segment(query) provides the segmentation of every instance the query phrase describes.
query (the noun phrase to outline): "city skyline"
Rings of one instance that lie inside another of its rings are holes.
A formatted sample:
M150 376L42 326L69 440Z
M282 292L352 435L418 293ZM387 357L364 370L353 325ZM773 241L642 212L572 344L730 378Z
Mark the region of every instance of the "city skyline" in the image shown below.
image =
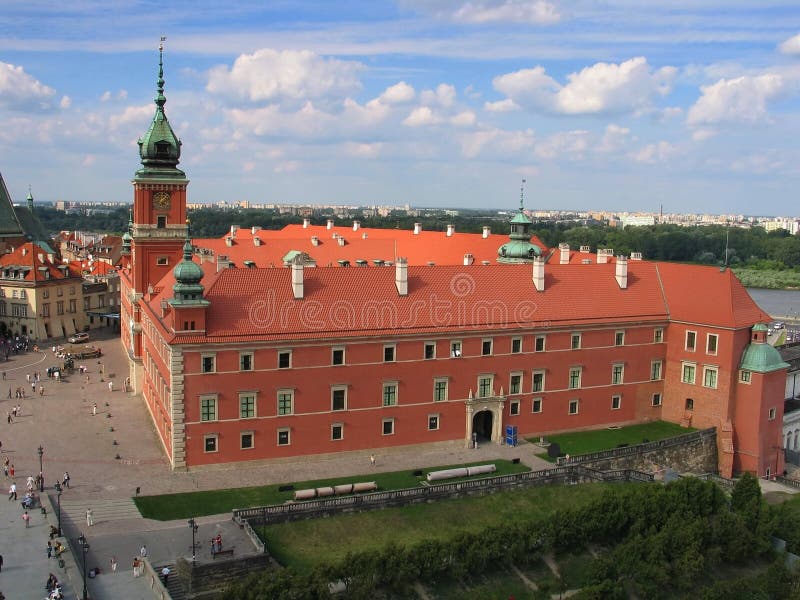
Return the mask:
M786 0L768 2L677 1L662 9L625 0L561 2L544 0L359 2L342 6L319 2L279 3L266 8L256 1L221 6L209 1L166 6L150 1L112 4L86 0L53 9L47 2L11 2L4 4L0 57L0 170L16 202L22 202L30 186L37 201L126 200L130 195L129 181L138 165L137 139L146 132L154 112L159 37L166 36L164 61L168 118L183 142L181 165L191 179L190 202L402 205L510 209L518 203L520 178L527 179L526 205L532 209L642 211L766 214L795 214L792 195L798 181L796 140L800 129L800 33L789 25L800 18L800 6Z

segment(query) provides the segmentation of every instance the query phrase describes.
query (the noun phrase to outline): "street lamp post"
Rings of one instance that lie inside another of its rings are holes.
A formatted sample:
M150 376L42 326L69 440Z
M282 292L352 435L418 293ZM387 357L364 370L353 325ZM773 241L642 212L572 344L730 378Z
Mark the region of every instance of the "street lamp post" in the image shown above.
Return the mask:
M40 465L39 489L40 492L43 492L44 488L43 467L43 453L44 451L41 443L38 448L38 453Z
M57 493L57 509L58 531L58 536L60 537L62 533L61 528L61 515L60 500L63 489L61 483L57 481L54 485L54 487Z
M188 525L192 532L192 562L194 563L196 559L196 533L200 527L196 523L195 518L188 519Z
M87 554L90 547L85 536L81 534L78 539L78 541L82 550L83 558L83 589L82 600L88 600L88 594L86 578L86 566Z

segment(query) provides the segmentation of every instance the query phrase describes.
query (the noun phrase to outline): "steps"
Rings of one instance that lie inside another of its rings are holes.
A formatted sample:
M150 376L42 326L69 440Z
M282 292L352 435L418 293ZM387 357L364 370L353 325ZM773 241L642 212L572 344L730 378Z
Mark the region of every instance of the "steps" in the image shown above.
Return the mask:
M170 569L170 575L168 579L168 584L167 588L169 595L172 600L185 600L187 596L183 584L177 575L176 566L172 563L167 563L156 566L154 565L155 572L158 573L163 583L163 578L161 578L160 573L165 566Z

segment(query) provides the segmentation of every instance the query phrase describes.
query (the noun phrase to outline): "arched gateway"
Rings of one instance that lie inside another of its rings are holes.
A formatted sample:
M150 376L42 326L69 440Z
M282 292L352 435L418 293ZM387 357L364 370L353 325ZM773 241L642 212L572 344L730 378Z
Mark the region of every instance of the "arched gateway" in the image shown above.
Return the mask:
M485 398L469 398L466 402L466 428L465 443L466 447L470 447L474 440L481 441L490 441L498 445L502 442L503 412L505 398L501 396L493 396Z

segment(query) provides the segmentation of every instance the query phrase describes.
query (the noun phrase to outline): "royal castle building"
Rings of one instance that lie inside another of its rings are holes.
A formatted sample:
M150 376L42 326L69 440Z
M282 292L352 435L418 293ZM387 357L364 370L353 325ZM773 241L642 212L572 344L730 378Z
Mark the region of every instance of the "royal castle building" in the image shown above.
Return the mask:
M765 476L783 471L781 422L786 365L766 339L765 315L729 269L642 261L640 256L615 256L612 250L546 248L530 235L531 222L522 207L510 222L508 235L443 232L391 232L367 229L299 226L279 232L233 229L223 240L190 240L186 217L188 178L178 167L182 147L165 115L163 67L160 60L154 120L139 143L141 164L133 179L134 206L130 234L124 236L121 281L122 342L130 358L131 384L146 404L173 469L460 440L502 443L506 425L516 426L519 436L545 436L554 432L663 419L691 427L717 427L720 472L727 476L744 470Z

